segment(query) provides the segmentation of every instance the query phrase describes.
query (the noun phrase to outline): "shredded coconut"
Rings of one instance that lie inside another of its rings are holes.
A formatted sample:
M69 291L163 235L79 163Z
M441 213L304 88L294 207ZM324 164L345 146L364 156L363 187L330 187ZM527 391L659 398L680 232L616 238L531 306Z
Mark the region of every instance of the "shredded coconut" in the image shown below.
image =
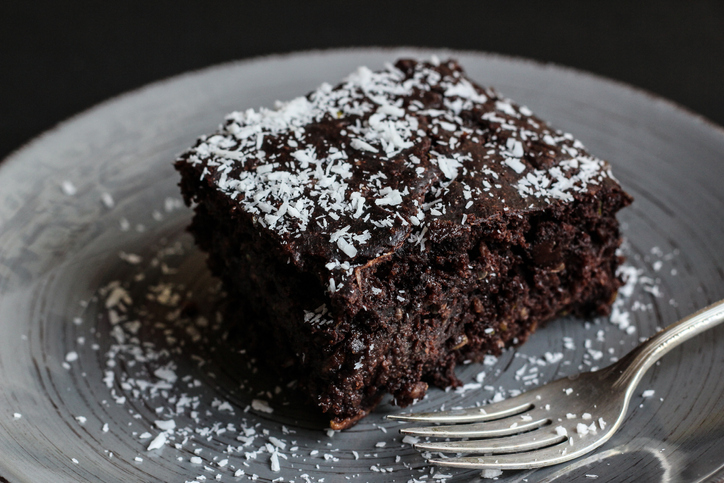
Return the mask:
M326 238L348 225L348 233L331 239L325 262L331 295L338 292L354 279L352 265L348 271L331 262L379 255L362 246L377 235L388 241L390 231L403 234L393 238L414 243L423 251L430 248L424 233L435 229L436 219L452 217L458 225L477 223L489 200L501 203L503 212L570 200L611 177L607 163L583 152L583 146L570 135L554 129L533 116L532 112L488 89L476 86L454 68L443 75L435 63L417 62L406 73L392 65L376 73L362 66L334 87L324 83L308 96L277 104L276 109L250 109L229 114L220 131L200 138L196 145L179 159L199 171L201 178L215 186L283 244L293 244L301 234ZM539 169L528 165L525 156L541 154L529 147L535 142L545 143L557 159L552 167ZM439 108L430 108L418 100L410 102L411 94L435 89L444 93ZM324 126L336 142L320 144L314 139L316 126ZM506 189L499 179L503 171L520 198L511 200L501 194ZM458 182L464 194L466 213L461 213L450 187ZM487 155L469 148L469 143L482 144ZM419 150L427 141L432 146L426 154ZM434 195L436 202L424 203L425 195ZM474 122L466 120L474 111L479 118ZM369 171L367 160L378 163ZM411 180L406 188L399 179ZM338 119L353 120L337 124Z

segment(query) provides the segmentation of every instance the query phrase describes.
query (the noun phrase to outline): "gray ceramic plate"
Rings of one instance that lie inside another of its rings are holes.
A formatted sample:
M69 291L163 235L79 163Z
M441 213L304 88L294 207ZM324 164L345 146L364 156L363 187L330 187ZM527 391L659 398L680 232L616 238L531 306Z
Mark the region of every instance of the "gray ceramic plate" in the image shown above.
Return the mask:
M349 431L327 435L314 412L298 404L299 396L223 339L213 307L221 295L185 230L192 213L181 205L171 161L199 135L214 129L227 111L268 105L306 93L323 81L336 81L362 63L375 68L402 55L429 56L429 51L362 49L295 54L229 64L170 79L109 101L56 127L4 161L0 168L0 474L9 482L246 480L256 474L259 481L416 481L475 480L480 474L432 468L398 434L400 423L385 422L384 415L399 409L386 404ZM469 388L462 392L434 390L415 409L464 406L529 387L592 366L602 366L631 349L638 339L724 296L724 130L669 103L623 85L564 68L484 54L456 52L456 56L478 82L491 85L583 140L592 152L610 160L618 177L637 202L622 214L631 283L618 305L617 325L608 320L560 320L542 329L524 346L486 364L463 366L458 372ZM602 481L707 481L724 466L724 330L723 326L684 344L649 372L639 388L655 390L653 398L637 397L621 430L592 456L568 465L531 472L505 472L504 481L556 481L597 476Z

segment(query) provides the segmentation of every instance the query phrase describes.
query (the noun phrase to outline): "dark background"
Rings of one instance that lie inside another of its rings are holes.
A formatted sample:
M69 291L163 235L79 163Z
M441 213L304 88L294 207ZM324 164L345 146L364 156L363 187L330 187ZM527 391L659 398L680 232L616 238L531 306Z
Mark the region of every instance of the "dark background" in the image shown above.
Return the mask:
M629 83L680 103L718 123L724 124L724 1L657 1L595 2L591 0L571 1L510 1L492 2L418 1L290 1L226 2L142 1L54 2L0 0L0 158L60 121L114 95L178 73L236 59L288 51L345 46L382 45L432 46L497 52L571 66Z

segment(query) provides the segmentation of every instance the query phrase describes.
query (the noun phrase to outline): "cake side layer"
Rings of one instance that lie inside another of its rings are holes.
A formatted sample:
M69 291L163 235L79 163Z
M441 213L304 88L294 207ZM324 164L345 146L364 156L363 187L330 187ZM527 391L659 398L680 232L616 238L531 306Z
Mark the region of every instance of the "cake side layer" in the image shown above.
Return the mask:
M391 393L402 406L422 397L429 382L443 387L455 383L454 366L463 360L479 360L485 353L497 353L505 346L520 343L539 325L564 312L587 314L594 310L604 314L618 287L615 251L621 241L614 213L629 201L619 188L580 196L574 203L528 213L525 217L515 214L492 218L488 223L459 229L452 225L446 236L428 240L424 252L411 245L355 272L359 295L355 302L338 307L324 295L323 283L284 260L243 212L229 218L227 200L212 189L203 189L192 229L198 243L210 253L210 266L245 313L240 323L266 348L270 342L279 365L293 367L315 403L328 413L335 428L347 427L372 409L384 393Z

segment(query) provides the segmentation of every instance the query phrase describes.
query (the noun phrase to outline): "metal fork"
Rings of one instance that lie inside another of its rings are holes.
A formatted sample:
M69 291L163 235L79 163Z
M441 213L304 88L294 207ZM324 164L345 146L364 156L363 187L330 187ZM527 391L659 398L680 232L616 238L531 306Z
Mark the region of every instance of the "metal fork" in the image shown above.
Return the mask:
M510 399L481 407L440 412L388 415L389 419L430 423L448 423L444 425L401 429L401 433L417 436L443 438L468 438L462 441L428 442L415 444L416 449L445 453L458 453L484 456L462 456L438 459L428 459L430 463L452 467L484 469L529 469L559 464L579 457L599 447L611 437L622 424L635 389L645 372L659 359L678 345L724 321L724 299L669 326L648 339L617 362L600 370L563 378Z

